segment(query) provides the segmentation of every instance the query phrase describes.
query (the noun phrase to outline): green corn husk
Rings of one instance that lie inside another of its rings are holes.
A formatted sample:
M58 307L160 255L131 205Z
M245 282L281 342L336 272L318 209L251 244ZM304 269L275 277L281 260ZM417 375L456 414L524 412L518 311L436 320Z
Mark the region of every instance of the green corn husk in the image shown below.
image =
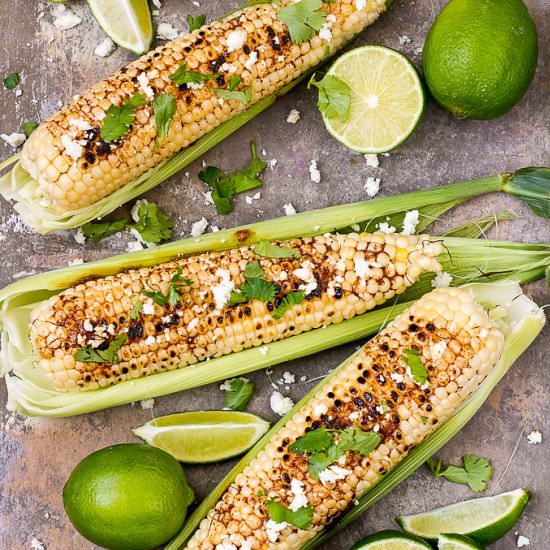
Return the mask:
M363 495L356 504L340 517L330 530L318 534L310 541L303 546L301 550L312 550L344 529L371 506L412 473L460 431L480 408L495 387L511 366L536 338L544 326L545 318L543 310L522 293L521 288L514 282L506 281L499 283L469 285L478 301L488 309L498 306L504 307L508 315L506 321L508 326L504 351L500 361L476 391L456 412L453 416L417 447L399 464L391 470ZM164 550L182 550L199 525L201 521L220 498L237 475L254 459L267 443L314 395L355 358L356 353L338 367L296 404L294 408L271 429L224 478L220 483L198 507L188 520L179 534L166 546Z

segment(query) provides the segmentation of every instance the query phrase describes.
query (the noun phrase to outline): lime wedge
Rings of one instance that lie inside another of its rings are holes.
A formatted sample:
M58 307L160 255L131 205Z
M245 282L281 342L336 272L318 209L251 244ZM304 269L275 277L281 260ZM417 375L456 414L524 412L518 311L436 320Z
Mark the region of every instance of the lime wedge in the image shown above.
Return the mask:
M484 547L480 545L472 539L464 535L450 534L444 534L439 536L438 541L438 550L484 550Z
M415 515L396 517L397 521L406 532L434 541L443 533L454 533L468 535L478 542L484 544L489 544L499 539L513 527L523 512L529 500L529 493L521 488L513 491L494 496L470 500L455 504L428 512Z
M363 153L383 153L393 149L405 141L414 131L422 117L426 101L423 86L415 68L404 55L394 50L379 46L364 46L350 51L342 56L332 65L327 74L337 77L349 86L352 96L349 114L345 123L339 117L329 118L323 114L323 120L327 129L337 140L350 149Z
M179 413L156 418L146 423L133 431L135 435L149 444L169 453L182 463L206 463L217 462L243 454L269 429L269 423L250 413L231 411L198 411Z
M418 537L406 534L393 530L386 530L369 536L356 543L350 550L433 550L429 544Z
M139 55L149 51L153 38L153 29L148 0L86 0L98 24L111 39L119 46Z

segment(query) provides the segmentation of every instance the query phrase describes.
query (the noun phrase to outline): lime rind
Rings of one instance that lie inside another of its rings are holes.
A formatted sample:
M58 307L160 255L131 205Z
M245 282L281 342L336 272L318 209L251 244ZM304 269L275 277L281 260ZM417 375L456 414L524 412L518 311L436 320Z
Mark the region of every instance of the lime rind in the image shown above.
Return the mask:
M405 516L398 516L396 520L405 532L418 536L431 541L436 541L439 535L443 533L455 533L469 536L477 542L483 544L490 544L503 537L515 524L523 512L529 501L530 495L525 489L518 489L513 491L490 497L469 500L420 514Z
M438 538L437 544L438 550L484 550L484 547L471 538L465 535L453 534L441 534Z
M414 133L424 114L426 103L426 95L422 81L416 69L403 54L395 50L381 46L370 45L351 50L336 60L327 73L345 82L352 89L352 102L348 119L344 122L336 118L328 118L324 113L321 117L329 133L344 146L356 152L378 154L390 151L402 144ZM378 74L368 68L369 63L375 63L379 60ZM384 70L388 77L390 69L394 71L394 78L389 81L384 80ZM375 108L369 102L371 97L377 98ZM406 123L404 127L397 129L404 119ZM373 87L382 94L372 94ZM364 123L370 119L371 125Z
M350 550L432 550L432 547L427 542L416 536L393 530L385 530L368 536L355 544Z

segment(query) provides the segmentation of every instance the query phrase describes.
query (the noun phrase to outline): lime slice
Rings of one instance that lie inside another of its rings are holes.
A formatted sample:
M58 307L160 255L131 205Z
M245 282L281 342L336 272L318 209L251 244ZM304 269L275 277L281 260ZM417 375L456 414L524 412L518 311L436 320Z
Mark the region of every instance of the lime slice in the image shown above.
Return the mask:
M250 448L269 428L269 423L250 413L231 411L197 411L173 414L156 418L146 423L133 431L135 435L151 445L165 450L181 462L188 463L208 463L222 461L242 454Z
M149 51L153 38L153 29L148 0L86 0L97 22L107 35L119 46L139 55Z
M356 543L350 550L432 550L431 546L420 538L393 530L386 530L369 536Z
M468 535L480 543L489 544L499 539L512 528L523 512L529 500L529 493L521 488L513 491L494 496L470 500L455 504L428 512L415 515L396 517L397 521L406 532L431 540L436 541L439 535L443 533L454 533Z
M439 536L438 541L438 550L484 550L484 547L480 545L472 539L464 535L450 534L444 534Z
M354 49L337 59L327 73L340 79L350 87L352 95L349 114L345 123L339 117L329 118L323 115L323 120L327 129L337 140L350 149L363 153L383 153L393 149L405 141L414 131L422 117L426 101L423 86L416 70L406 57L397 51L379 46L365 46Z

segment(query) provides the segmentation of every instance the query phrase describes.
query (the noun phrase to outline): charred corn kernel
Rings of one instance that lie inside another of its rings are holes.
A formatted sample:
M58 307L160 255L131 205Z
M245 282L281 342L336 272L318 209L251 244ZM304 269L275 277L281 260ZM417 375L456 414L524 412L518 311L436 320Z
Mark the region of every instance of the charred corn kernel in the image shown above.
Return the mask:
M38 365L59 390L94 389L125 380L189 365L210 358L261 345L355 316L403 292L417 280L417 274L424 270L439 271L440 266L436 258L442 251L441 245L431 246L430 238L424 235L406 237L409 251L407 263L403 263L407 277L396 277L390 268L394 263L395 235L361 233L297 239L282 244L298 252L299 258L271 259L257 256L250 247L193 256L157 266L133 270L86 282L67 289L37 306L31 317L31 340L38 355ZM266 280L275 285L275 297L269 303L254 299L237 305L226 305L229 294L244 284L244 274L248 262L260 262ZM119 362L113 364L76 361L75 352L89 346L103 351L115 338L123 333L128 336L118 353ZM179 271L182 279L188 279L191 284L180 288L176 303L161 305L143 294L153 288L165 296L169 294L172 279ZM273 313L288 293L303 289L307 297L278 318ZM376 288L371 288L372 268L381 252L387 255L389 264L376 270ZM353 261L343 261L342 252L354 248ZM132 313L139 301L142 306L139 314ZM423 270L417 267L420 261L426 266ZM429 257L422 251L429 247ZM286 277L282 280L280 275L284 270ZM346 276L353 273L352 282Z
M250 106L235 100L223 100L216 92L216 88L226 88L231 76L241 76L240 89L253 88L251 104L273 93L322 61L327 56L326 47L334 52L376 19L385 9L386 0L371 0L361 3L350 0L341 0L323 5L323 11L331 15L331 40L325 41L316 36L299 46L292 42L288 29L277 17L278 10L294 0L281 0L280 6L266 4L245 8L220 21L215 21L152 51L78 97L40 126L26 142L21 157L22 167L38 182L37 199L50 202L56 211L62 213L87 207L127 184L197 140L215 127L246 109ZM109 105L120 106L135 93L146 94L152 90L153 94L170 93L177 99L177 110L172 121L167 138L158 142L154 116L151 104L139 108L129 133L116 142L106 143L99 137ZM170 77L183 61L188 69L206 74L219 74L218 78L196 86L176 86ZM244 32L245 42L234 49L228 46L236 31Z
M441 424L447 420L475 390L500 359L504 345L504 336L481 306L476 303L470 290L463 288L441 288L431 292L394 320L386 329L367 344L355 358L325 384L272 438L229 487L205 518L186 546L187 550L223 549L231 542L233 548L296 550L331 522L399 462ZM363 431L375 431L382 437L379 446L366 457L349 451L335 463L343 474L333 481L314 480L308 472L307 455L294 453L289 447L309 430L322 427L339 430L359 425ZM275 499L288 508L293 499L292 487L297 481L302 484L302 489L313 512L312 526L307 531L279 523L274 530L264 502ZM404 349L416 349L429 375L427 385L421 388L412 378L403 359ZM446 346L453 342L453 361L447 361L444 356L432 360L434 347ZM454 380L451 384L441 382L440 375ZM469 322L473 313L477 323Z

